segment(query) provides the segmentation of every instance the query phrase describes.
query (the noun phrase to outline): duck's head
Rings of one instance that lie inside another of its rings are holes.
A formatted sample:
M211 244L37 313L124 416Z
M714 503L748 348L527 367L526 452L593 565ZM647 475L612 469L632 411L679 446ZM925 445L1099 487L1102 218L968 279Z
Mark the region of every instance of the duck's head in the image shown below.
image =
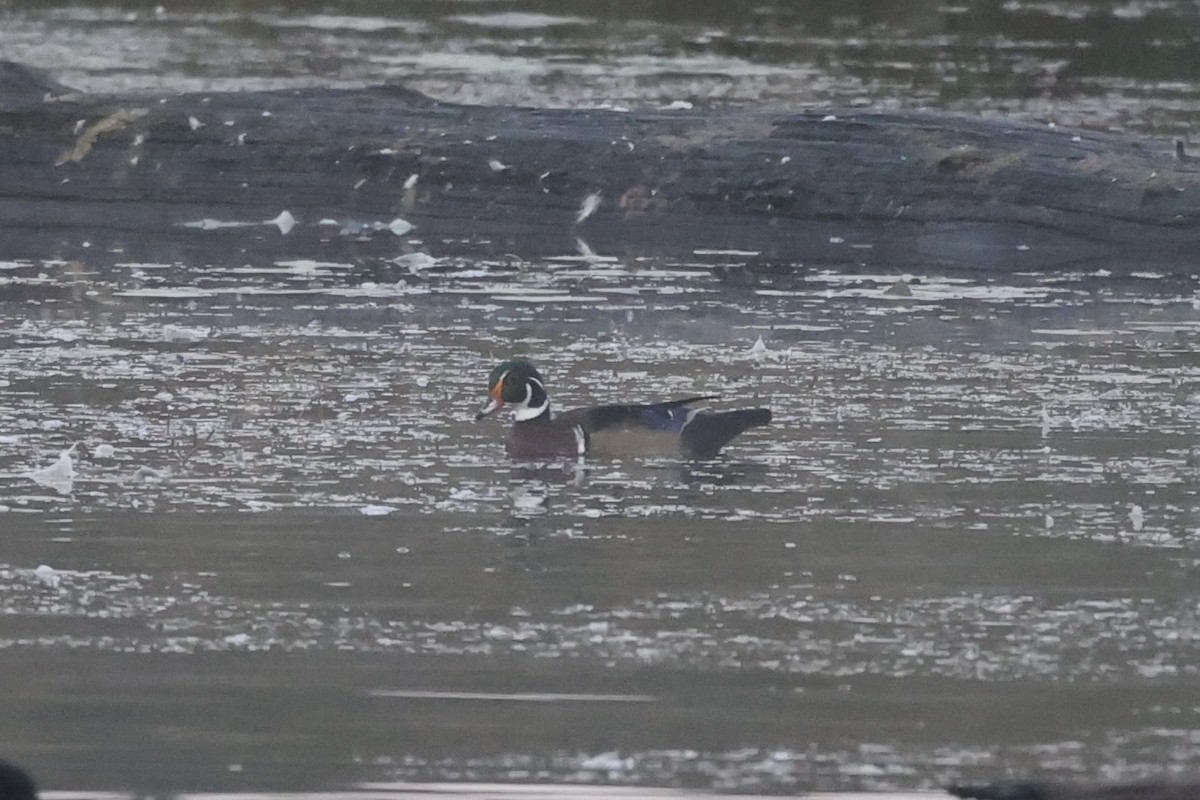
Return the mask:
M549 402L541 376L530 360L515 357L498 365L490 372L488 384L489 401L476 415L477 421L497 412L507 404L515 408L517 421L530 420L549 412Z

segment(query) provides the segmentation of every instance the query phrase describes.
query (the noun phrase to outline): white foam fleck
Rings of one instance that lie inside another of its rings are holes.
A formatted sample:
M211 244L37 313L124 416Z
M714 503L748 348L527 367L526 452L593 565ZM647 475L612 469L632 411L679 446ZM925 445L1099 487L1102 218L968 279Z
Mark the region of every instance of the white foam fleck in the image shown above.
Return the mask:
M600 206L602 197L600 192L595 192L586 196L582 202L581 206L576 215L575 223L579 224L593 215Z
M219 292L213 290L194 287L150 287L146 288L117 291L113 292L113 297L183 299L202 298L216 296Z
M284 210L276 217L267 221L263 224L274 225L280 230L281 234L286 235L296 226L297 221L293 215L288 211Z
M1068 328L1034 328L1029 331L1037 335L1060 336L1112 336L1126 333L1127 332L1110 329L1090 329Z
M167 342L198 342L209 338L209 329L191 326L169 324L162 326L159 332L161 340Z
M392 262L398 266L405 267L412 273L416 273L420 271L437 265L439 260L427 253L421 252L415 252L402 255L392 259Z
M747 257L754 257L760 255L761 251L756 250L724 249L697 248L692 251L693 255L700 256L724 256Z
M294 272L301 273L307 273L315 271L319 269L332 269L349 270L353 268L353 264L342 262L323 261L308 259L296 259L275 262L276 266L288 269Z
M57 460L50 466L35 470L26 476L41 486L53 489L61 494L68 494L72 493L75 474L73 459L75 444L61 452Z
M397 236L401 236L409 232L415 228L413 224L402 218L397 217L390 222L387 226L391 233Z
M56 570L45 564L40 564L34 571L34 577L45 587L54 589L59 588L61 581L61 577Z
M182 223L182 227L193 228L206 231L225 228L246 227L250 227L252 223L237 221L223 221L210 218L203 218L205 219Z
M137 468L130 478L133 482L151 483L156 483L164 481L169 477L170 473L165 470L160 470L144 466Z

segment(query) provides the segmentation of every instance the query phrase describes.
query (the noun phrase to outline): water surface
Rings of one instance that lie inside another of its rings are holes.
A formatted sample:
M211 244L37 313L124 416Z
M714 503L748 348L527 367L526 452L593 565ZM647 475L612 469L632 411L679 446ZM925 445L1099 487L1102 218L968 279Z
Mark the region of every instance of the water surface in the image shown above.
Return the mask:
M546 106L648 106L684 102L704 106L728 104L785 110L853 106L932 108L1188 137L1200 95L1200 62L1195 58L1200 22L1196 4L1172 0L1011 0L1005 3L889 2L832 3L821 0L754 2L626 3L532 0L499 4L457 0L400 4L379 0L339 4L309 0L279 4L251 2L90 3L15 0L0 8L0 55L52 70L65 83L87 91L205 91L303 86L358 86L396 81L448 101Z
M5 752L47 774L50 787L177 790L312 789L375 780L604 782L767 792L821 789L921 788L1006 774L1128 778L1197 769L1195 436L1200 319L1191 284L1147 274L1115 286L1098 275L1023 276L1003 282L937 275L879 277L815 271L786 279L736 273L740 256L702 253L686 263L448 263L384 283L342 264L293 264L201 272L180 266L7 263L3 272L0 416L0 606L7 714L0 726ZM504 423L470 421L492 364L517 351L538 357L558 405L703 393L774 408L776 424L747 434L713 463L631 461L515 466L503 455ZM75 475L69 487L30 479L75 444Z
M128 263L120 252L58 262L0 260L0 754L31 767L49 789L148 793L355 790L377 800L414 781L474 798L551 781L561 796L631 796L622 786L751 793L922 788L1004 777L1103 780L1200 773L1196 423L1200 420L1200 309L1195 282L1142 271L1118 282L1104 271L1003 276L865 274L762 262L753 252L699 251L664 259L571 252L556 258L244 261L213 234L210 263ZM1172 2L858 3L622 4L522 3L211 4L9 3L0 8L0 51L89 92L194 91L403 83L446 100L560 106L928 107L1186 138L1197 98L1196 7ZM723 406L770 405L776 423L742 437L715 462L624 461L523 466L504 457L504 421L471 422L491 366L516 352L538 359L557 406L720 393ZM407 255L438 247L409 235L396 240Z

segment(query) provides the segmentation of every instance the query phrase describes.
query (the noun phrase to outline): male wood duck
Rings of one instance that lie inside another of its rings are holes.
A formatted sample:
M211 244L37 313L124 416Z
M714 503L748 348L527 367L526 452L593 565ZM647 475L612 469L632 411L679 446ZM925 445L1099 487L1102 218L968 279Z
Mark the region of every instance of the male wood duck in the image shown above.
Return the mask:
M528 359L515 358L496 365L489 377L489 401L476 416L476 421L497 412L507 405L515 407L515 421L506 444L510 456L529 459L590 456L610 457L656 455L704 459L715 457L721 448L736 436L749 428L769 424L772 412L765 408L743 409L724 412L708 412L693 408L694 404L715 398L711 396L693 396L659 403L639 405L614 404L571 410L552 417L549 399L542 376Z

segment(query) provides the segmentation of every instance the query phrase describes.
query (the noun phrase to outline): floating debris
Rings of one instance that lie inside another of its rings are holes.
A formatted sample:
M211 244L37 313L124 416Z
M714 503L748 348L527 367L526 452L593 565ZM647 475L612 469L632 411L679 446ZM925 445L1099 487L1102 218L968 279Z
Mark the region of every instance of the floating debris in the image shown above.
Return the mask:
M397 510L396 507L384 505L373 505L365 506L359 509L362 516L383 516L391 514Z
M502 172L510 170L510 166L505 164L500 161L492 158L488 163L489 168L494 172Z
M603 256L596 254L587 242L580 237L576 237L576 244L581 260L588 264L609 263L617 262L617 258L609 256Z
M577 254L554 256L547 257L548 261L563 263L583 263L588 264L615 263L619 261L618 257L598 255L586 241L577 236L576 241Z
M342 221L326 218L321 220L318 224L324 226L341 226L338 235L348 237L368 237L376 233L387 231L397 236L401 236L416 228L413 224L402 218L397 217L389 222L349 220Z
M323 220L321 224L326 225L341 225L337 235L345 237L366 237L381 229L379 223L370 223L355 221L347 221L339 224L336 220Z
M48 565L40 564L33 572L35 579L46 588L57 589L61 583L61 577L58 572Z
M427 253L421 252L415 252L396 257L390 261L398 266L407 268L411 273L415 274L438 264L440 260Z
M53 489L61 494L68 494L72 493L75 474L73 458L77 445L73 445L61 452L57 460L50 466L30 472L27 476L40 486Z
M287 235L295 226L298 222L289 211L284 210L276 217L263 223L277 226L282 235Z
M744 257L755 257L761 255L761 251L755 250L728 249L697 248L692 251L693 255L700 256L721 256Z
M204 219L182 223L182 227L193 228L206 231L227 228L252 227L255 223L239 221L223 221L210 218L204 218Z
M61 166L67 163L78 163L89 153L98 138L104 134L118 131L147 115L149 110L144 108L118 110L83 130L72 149L63 153L55 163L55 166Z
M579 224L594 214L601 204L601 192L595 192L585 197L575 219L575 224Z
M208 218L181 223L182 227L208 231L229 228L236 228L253 227L257 225L272 225L278 228L282 235L286 235L299 223L289 211L284 210L273 219L257 222L219 220Z
M416 227L411 223L401 218L397 217L387 224L387 229L396 236L401 236L413 230Z
M170 476L170 472L166 470L157 469L145 466L140 466L131 476L131 481L139 483L157 483L165 481Z

